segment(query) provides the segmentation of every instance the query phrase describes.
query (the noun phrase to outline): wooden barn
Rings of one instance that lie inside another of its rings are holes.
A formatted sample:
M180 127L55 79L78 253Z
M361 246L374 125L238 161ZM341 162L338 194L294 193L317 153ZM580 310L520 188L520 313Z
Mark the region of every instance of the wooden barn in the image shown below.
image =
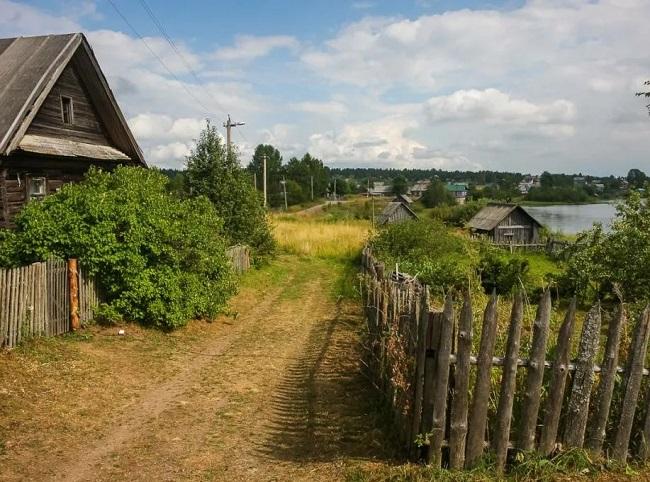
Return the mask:
M473 234L488 237L494 244L517 245L525 245L538 244L540 240L540 230L543 226L535 219L521 206L512 204L489 204L478 212L467 224Z
M82 33L0 39L0 227L10 227L14 217L26 202L57 191L63 184L80 180L92 164L108 170L120 164L146 165L143 155L131 132L89 44Z
M401 202L407 205L409 205L413 203L413 201L408 195L404 194L397 194L393 200L395 202Z
M397 223L412 219L418 219L417 215L405 203L394 201L387 204L381 215L378 217L377 224L381 226L382 225Z

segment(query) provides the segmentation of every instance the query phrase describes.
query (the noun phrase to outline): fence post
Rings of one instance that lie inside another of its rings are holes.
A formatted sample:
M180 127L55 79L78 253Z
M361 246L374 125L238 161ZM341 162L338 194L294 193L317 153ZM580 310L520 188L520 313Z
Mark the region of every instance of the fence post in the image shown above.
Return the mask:
M67 268L69 291L70 327L71 331L75 331L80 328L79 307L78 264L77 259L73 258L68 260L67 264Z

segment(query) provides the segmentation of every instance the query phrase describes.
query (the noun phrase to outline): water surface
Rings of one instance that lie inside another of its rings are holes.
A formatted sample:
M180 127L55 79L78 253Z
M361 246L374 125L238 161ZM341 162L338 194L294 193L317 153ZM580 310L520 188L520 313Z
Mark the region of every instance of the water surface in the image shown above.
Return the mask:
M524 206L525 210L545 226L552 231L558 231L569 235L574 234L592 227L593 223L601 222L607 231L616 213L616 203L600 203L596 204L568 205Z

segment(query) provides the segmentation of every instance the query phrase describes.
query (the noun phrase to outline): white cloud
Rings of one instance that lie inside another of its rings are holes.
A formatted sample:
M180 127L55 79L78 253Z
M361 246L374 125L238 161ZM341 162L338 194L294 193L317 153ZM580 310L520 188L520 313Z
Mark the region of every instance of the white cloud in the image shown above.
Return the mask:
M509 95L493 88L482 90L460 90L446 96L431 97L425 104L425 113L432 122L445 121L476 120L486 121L498 124L514 124L519 125L532 124L546 124L567 123L573 121L576 115L576 109L573 103L567 100L558 100L545 104L536 104L523 99L514 99Z
M0 0L0 37L6 37L36 35L42 35L46 33L68 33L82 30L75 19L53 15L31 6L7 0Z
M304 101L306 102L295 103L290 106L293 110L316 114L331 115L344 114L348 112L347 107L343 103L336 101L319 102L315 101Z
M290 49L296 49L299 45L297 40L291 36L280 35L276 36L262 36L240 35L235 38L234 46L219 48L213 55L215 59L223 61L231 61L250 60L268 55L272 50L281 48Z
M167 144L158 144L148 148L145 151L145 156L148 161L160 167L167 168L178 168L182 165L185 158L190 152L192 145L188 143L178 142L172 142Z

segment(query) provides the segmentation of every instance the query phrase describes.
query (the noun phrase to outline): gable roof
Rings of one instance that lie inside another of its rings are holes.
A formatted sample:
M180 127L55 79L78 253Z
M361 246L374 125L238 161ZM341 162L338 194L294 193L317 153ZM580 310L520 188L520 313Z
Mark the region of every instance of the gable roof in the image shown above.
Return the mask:
M451 182L446 184L446 187L448 191L453 192L464 192L468 191L468 187L466 183L451 183Z
M404 194L397 194L395 198L395 201L399 202L403 202L406 204L411 204L414 202L413 201L408 195Z
M0 39L0 155L8 155L18 149L30 124L66 66L73 63L84 83L111 140L115 147L133 161L145 165L144 156L131 132L90 46L84 35L80 33Z
M400 209L404 209L408 213L410 217L414 219L418 219L417 215L409 206L402 202L394 201L388 203L381 214L378 219L378 223L382 224L386 223L395 212Z
M468 223L467 226L474 229L485 231L490 231L496 227L502 220L516 210L521 210L537 224L541 226L543 225L532 216L521 206L514 204L488 204L472 217Z

